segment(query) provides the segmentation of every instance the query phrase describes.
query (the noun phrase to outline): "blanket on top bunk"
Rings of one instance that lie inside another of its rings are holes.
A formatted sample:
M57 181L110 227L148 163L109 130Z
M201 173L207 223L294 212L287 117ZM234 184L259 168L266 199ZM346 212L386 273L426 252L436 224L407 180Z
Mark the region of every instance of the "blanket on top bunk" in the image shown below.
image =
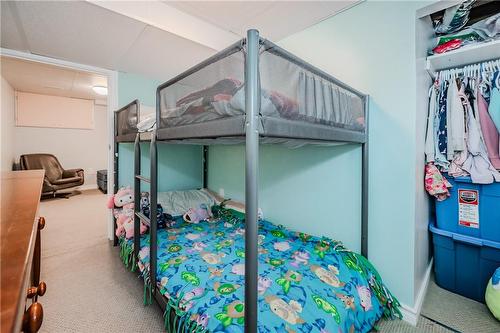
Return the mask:
M260 113L265 116L317 123L358 130L362 130L364 126L364 116L362 103L360 99L321 80L301 73L295 98L290 97L277 91L262 89ZM169 126L176 126L194 123L204 122L221 118L241 115L245 114L245 93L243 83L237 79L225 78L206 88L192 93L177 100L174 107L162 112L162 118L166 120Z
M258 320L259 332L368 332L383 315L391 317L395 314L399 315L398 304L385 287L376 271L365 258L345 249L340 242L291 231L266 221L259 221L259 316ZM157 286L168 301L165 322L167 330L178 332L243 332L244 316L244 222L233 218L231 223L222 221L214 223L204 221L197 224L188 224L179 219L176 228L158 230L158 240ZM141 239L141 245L139 267L149 282L149 237L145 234Z

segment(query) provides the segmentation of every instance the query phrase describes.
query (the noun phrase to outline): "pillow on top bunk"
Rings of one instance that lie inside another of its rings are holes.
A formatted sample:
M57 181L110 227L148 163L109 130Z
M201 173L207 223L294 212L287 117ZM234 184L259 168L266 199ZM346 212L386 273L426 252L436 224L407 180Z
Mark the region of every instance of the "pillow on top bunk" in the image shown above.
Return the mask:
M138 131L141 132L145 132L152 131L154 126L156 122L156 116L155 114L151 114L144 117L137 125Z
M182 215L187 212L191 208L197 208L201 206L199 205L205 204L209 207L215 204L215 199L210 192L205 189L198 190L173 191L163 192L158 192L158 203L162 205L164 212L165 212L173 216L178 216Z

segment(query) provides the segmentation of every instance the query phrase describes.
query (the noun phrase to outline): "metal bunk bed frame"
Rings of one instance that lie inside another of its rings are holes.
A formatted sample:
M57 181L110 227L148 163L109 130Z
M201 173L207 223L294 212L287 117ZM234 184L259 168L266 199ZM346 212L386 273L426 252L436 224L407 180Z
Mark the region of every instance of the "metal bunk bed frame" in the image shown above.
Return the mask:
M257 285L258 279L258 188L259 140L260 136L259 117L261 90L259 78L259 47L262 45L272 52L277 54L319 76L330 81L362 98L364 102L365 118L365 133L353 133L339 129L335 133L337 142L349 142L362 144L362 195L361 214L362 218L361 235L361 253L368 258L368 111L368 96L339 81L330 75L307 63L265 39L260 38L258 30L248 30L246 39L236 43L183 73L161 85L157 88L156 111L156 127L151 138L150 161L151 165L150 192L151 215L150 222L150 266L149 270L151 287L154 298L164 310L168 301L156 290L157 254L157 206L158 176L157 163L158 159L157 140L167 142L175 139L187 139L171 128L164 130L171 132L167 136L158 134L158 127L161 113L160 102L160 91L207 66L246 44L245 71L245 148L245 250L245 333L257 333L258 299ZM207 186L207 148L203 146L203 185ZM139 250L139 237L133 237L137 240L135 246L135 259ZM140 154L136 154L136 169L140 164ZM134 228L135 235L139 234L139 226L137 221ZM231 133L222 133L222 136L231 136ZM141 179L136 178L136 186Z
M118 178L119 176L119 143L128 142L130 143L135 141L136 134L132 133L131 134L119 135L118 115L129 108L133 105L137 105L137 116L140 111L140 107L139 100L136 99L119 109L114 112L114 140L113 163L114 167L113 178L113 193L117 193L119 186ZM118 245L118 239L115 234L113 237L113 245L116 246ZM114 229L116 229L116 220L117 219L113 218L114 222Z

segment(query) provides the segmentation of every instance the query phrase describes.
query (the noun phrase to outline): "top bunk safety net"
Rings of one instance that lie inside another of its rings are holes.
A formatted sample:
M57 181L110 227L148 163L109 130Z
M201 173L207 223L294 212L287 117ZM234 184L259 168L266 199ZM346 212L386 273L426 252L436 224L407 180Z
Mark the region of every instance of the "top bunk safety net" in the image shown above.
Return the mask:
M352 142L366 142L366 96L264 39L259 40L260 109L258 126L260 135L265 137ZM160 86L157 92L157 135L159 140L198 138L235 137L245 136L245 74L246 40L244 39L184 73Z
M115 135L116 141L121 142L133 142L138 132L137 123L138 125L139 119L140 106L138 100L133 101L120 109L115 111Z
M139 100L135 100L125 106L115 111L115 125L114 130L115 140L118 142L132 142L136 139L137 133L141 133L140 140L150 140L150 131L152 126L154 126L155 116L154 108L148 107L140 104Z

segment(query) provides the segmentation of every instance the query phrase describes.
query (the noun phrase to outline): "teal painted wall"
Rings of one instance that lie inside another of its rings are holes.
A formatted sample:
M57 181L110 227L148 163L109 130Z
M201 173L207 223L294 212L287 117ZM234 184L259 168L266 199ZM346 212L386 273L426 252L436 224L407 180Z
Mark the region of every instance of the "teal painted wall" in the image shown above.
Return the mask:
M130 73L118 72L118 101L119 107L122 107L134 100L139 99L140 103L148 106L155 107L156 105L156 88L163 82L156 80L152 80L142 76Z
M202 187L202 147L198 146L182 145L176 145L158 144L158 163L159 191L177 190L197 188ZM121 107L138 98L140 103L144 105L154 107L156 103L156 89L162 82L153 80L134 74L119 72L118 77L118 98L119 106ZM119 186L133 186L134 168L134 147L133 143L121 143L118 150L119 154ZM150 174L149 142L141 143L141 173L148 178ZM140 189L145 191L149 190L149 185L142 183Z
M347 246L356 251L360 251L361 149L357 145L345 145L330 147L311 146L292 149L279 145L261 145L259 169L260 174L259 195L259 206L263 211L265 218L275 223L282 224L294 230L306 232L314 235L331 237L343 241ZM244 202L245 163L245 146L210 146L209 151L209 164L208 187L216 192L222 187L227 197Z
M182 190L202 187L202 146L158 144L158 191ZM134 144L130 143L121 143L119 146L119 186L129 186L133 187L134 161ZM141 174L146 177L150 177L150 149L149 142L141 143ZM149 184L141 182L141 191L149 191Z
M134 164L134 143L120 143L118 146L118 187L129 186L133 186Z
M282 40L279 44L302 58L371 96L369 127L370 156L369 178L369 258L375 265L390 288L402 303L413 307L415 299L415 235L416 149L416 81L415 32L416 10L428 4L424 2L366 1L316 25Z

